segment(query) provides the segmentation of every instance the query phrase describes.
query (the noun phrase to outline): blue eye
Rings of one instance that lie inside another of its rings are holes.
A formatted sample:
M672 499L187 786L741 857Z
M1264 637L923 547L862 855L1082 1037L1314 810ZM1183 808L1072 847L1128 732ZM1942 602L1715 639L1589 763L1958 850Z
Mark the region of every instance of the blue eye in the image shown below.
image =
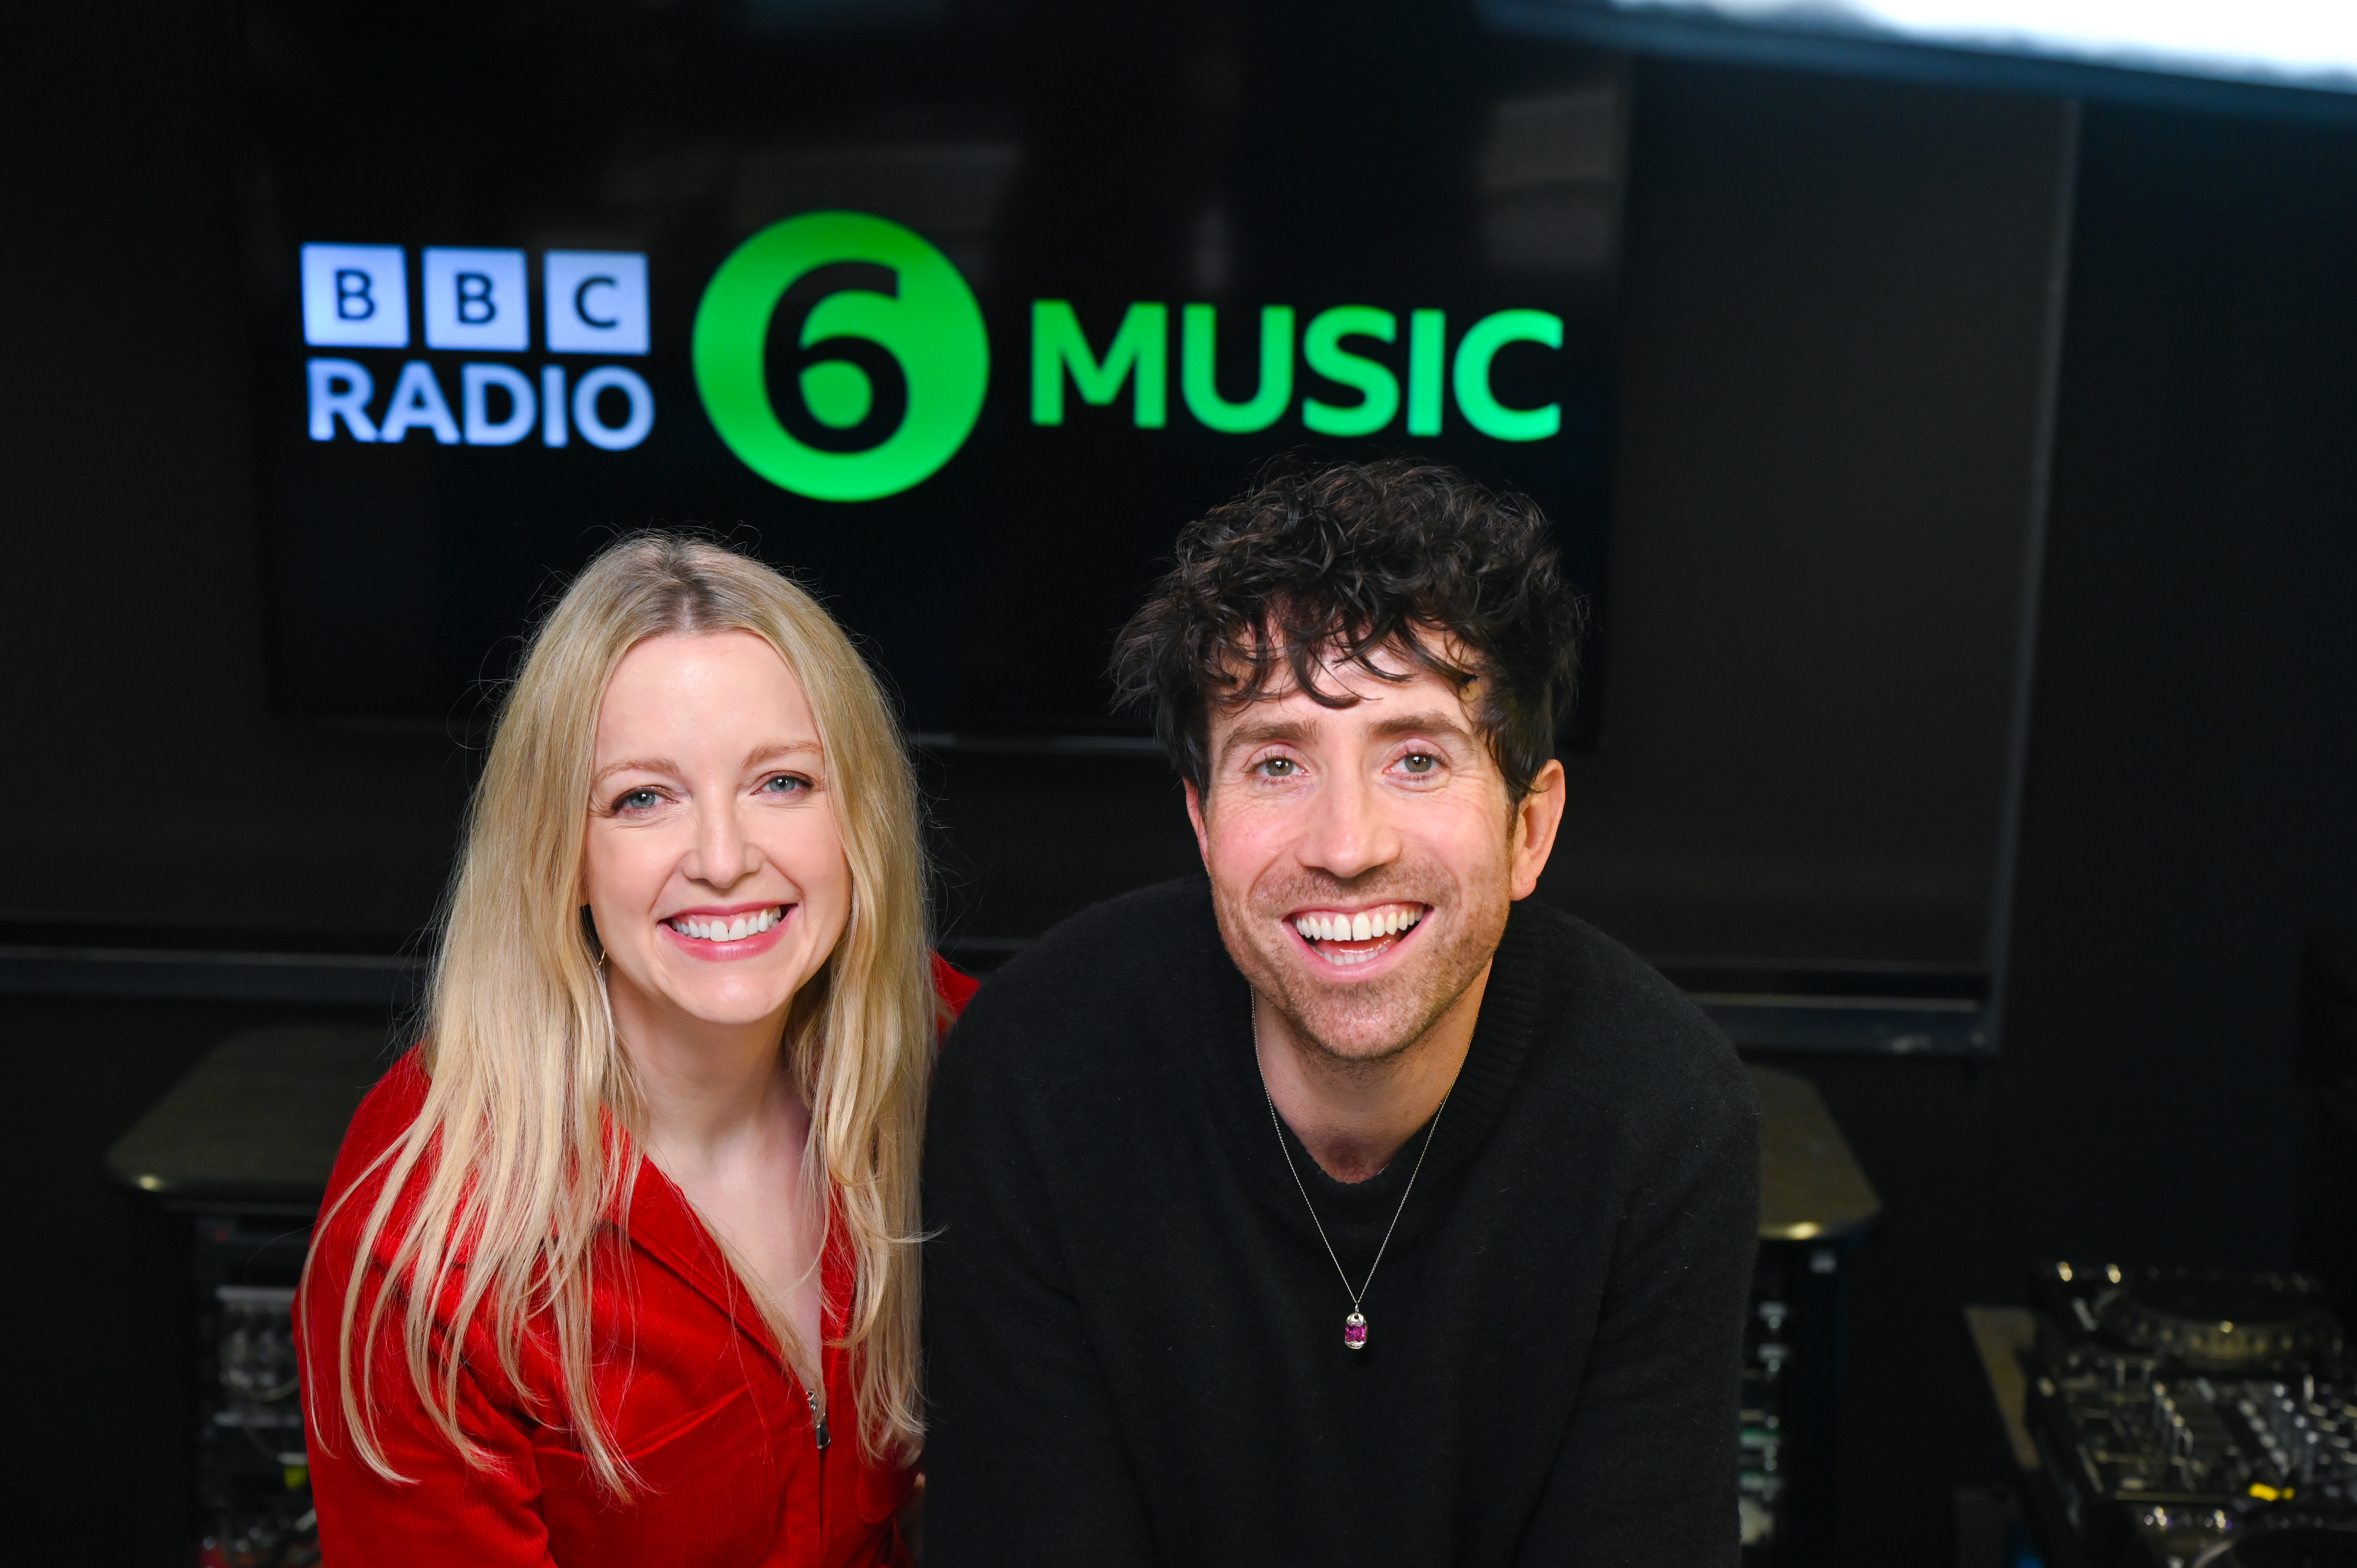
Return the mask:
M760 791L780 796L787 796L807 790L810 786L808 780L796 776L780 774L772 776L763 780L759 788Z
M662 796L654 789L641 788L626 792L614 802L615 811L639 811L649 810L661 803Z

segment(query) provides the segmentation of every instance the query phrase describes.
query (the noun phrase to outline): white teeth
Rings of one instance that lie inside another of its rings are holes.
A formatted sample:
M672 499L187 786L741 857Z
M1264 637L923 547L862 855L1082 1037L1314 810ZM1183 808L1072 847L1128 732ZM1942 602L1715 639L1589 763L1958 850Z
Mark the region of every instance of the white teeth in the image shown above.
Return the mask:
M1411 929L1420 922L1425 910L1414 906L1394 905L1350 915L1305 914L1293 922L1298 933L1306 940L1316 941L1363 941L1389 937ZM1356 962L1378 955L1329 953L1325 956L1337 962Z
M721 942L739 940L766 931L775 927L782 918L781 907L774 907L731 919L681 917L673 918L669 923L683 935L694 939Z

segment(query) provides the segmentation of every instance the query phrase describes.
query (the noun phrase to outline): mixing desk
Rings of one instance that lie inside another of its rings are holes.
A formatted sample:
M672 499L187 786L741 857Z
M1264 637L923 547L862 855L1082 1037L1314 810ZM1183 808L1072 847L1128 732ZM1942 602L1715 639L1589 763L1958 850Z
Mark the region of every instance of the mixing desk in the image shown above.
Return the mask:
M2065 1518L2089 1561L2111 1568L2327 1568L2357 1563L2357 1391L2343 1369L2341 1333L2316 1283L2303 1275L2062 1263L2040 1271L2029 1405L2030 1429Z

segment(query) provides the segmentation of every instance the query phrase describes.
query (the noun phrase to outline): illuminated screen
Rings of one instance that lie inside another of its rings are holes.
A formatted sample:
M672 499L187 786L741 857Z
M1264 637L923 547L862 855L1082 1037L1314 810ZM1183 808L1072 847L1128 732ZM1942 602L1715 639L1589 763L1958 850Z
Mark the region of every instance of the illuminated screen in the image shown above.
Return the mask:
M1813 31L1835 31L1960 48L2043 57L2188 75L2347 91L2357 90L2357 8L2330 0L1609 0L1612 8L1625 12L1688 13Z
M1117 733L1102 673L1106 649L1186 520L1242 489L1272 456L1430 456L1540 500L1585 588L1603 590L1606 393L1624 95L1609 57L1485 34L1448 7L868 4L311 5L259 0L245 10L244 197L277 693L296 714L444 721L511 666L519 634L553 585L617 532L651 524L709 526L803 577L875 652L920 732L945 736Z

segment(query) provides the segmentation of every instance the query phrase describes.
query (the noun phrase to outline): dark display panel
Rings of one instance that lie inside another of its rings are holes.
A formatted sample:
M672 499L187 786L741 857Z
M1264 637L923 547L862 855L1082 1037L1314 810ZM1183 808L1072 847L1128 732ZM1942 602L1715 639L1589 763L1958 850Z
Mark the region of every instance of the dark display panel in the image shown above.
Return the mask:
M517 637L554 581L617 532L651 524L710 526L804 577L877 653L919 731L965 735L1116 732L1101 671L1106 647L1188 518L1241 489L1271 456L1430 456L1534 496L1556 522L1576 578L1603 589L1605 421L1625 91L1610 56L1482 34L1465 10L1430 5L641 4L310 6L258 0L244 12L244 201L276 693L293 714L444 720L511 665Z

